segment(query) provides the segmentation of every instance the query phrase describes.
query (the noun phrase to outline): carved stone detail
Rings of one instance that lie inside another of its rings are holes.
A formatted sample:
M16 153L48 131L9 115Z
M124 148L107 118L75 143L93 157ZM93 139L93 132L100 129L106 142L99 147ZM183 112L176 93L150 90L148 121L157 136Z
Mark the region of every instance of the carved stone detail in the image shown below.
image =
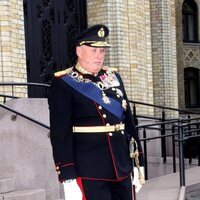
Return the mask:
M184 45L183 50L183 58L184 62L199 62L200 60L200 46L194 45L196 46L192 45Z

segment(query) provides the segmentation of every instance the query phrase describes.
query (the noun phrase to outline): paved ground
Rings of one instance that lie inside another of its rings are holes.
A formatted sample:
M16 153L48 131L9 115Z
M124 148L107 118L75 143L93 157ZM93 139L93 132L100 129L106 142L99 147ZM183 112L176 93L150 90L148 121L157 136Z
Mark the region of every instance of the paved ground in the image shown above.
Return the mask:
M173 173L173 162L171 157L168 157L167 159L167 163L165 164L163 164L163 159L161 158L149 158L148 163L148 179L150 179L161 176ZM185 159L185 169L189 169L198 166L198 165L197 159L192 160L192 164L189 164L189 160L187 159ZM179 170L178 159L176 159L176 171L178 172Z
M153 162L154 163L149 163L149 179L138 194L137 195L137 200L177 200L179 192L180 184L179 177L179 173L172 173L173 171L172 165L169 160L169 163L164 165L161 163L157 164ZM191 185L193 185L199 183L199 189L200 187L200 167L197 166L197 164L189 165L187 163L187 159L185 168L187 169L186 172L186 186ZM196 200L199 198L198 197L194 199ZM177 172L178 170L178 164L177 166Z

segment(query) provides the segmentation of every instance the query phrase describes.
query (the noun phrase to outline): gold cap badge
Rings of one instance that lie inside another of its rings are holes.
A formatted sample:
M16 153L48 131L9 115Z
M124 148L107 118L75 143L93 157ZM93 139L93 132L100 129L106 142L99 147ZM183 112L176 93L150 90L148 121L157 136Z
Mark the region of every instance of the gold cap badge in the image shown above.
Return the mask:
M105 32L103 26L98 32L98 36L100 37L104 37L105 36Z
M98 24L89 28L81 33L77 36L76 45L79 46L85 45L98 48L104 48L111 46L107 43L106 39L109 34L109 28L102 24Z

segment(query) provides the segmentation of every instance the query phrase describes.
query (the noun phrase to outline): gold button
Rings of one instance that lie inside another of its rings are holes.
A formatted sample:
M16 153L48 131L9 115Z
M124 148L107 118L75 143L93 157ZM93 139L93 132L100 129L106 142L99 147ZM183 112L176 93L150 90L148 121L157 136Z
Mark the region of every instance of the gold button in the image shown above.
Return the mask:
M117 95L118 98L120 98L120 95Z
M111 89L114 91L117 89L113 88Z
M110 126L110 124L108 123L106 123L106 126Z
M99 106L99 109L102 110L102 106Z
M56 170L59 170L59 166L56 166Z
M109 135L110 136L114 135L110 132Z
M103 114L103 118L106 118L107 117L106 114Z
M121 131L122 134L124 134L124 131Z
M57 171L58 175L60 175L62 173L59 171Z

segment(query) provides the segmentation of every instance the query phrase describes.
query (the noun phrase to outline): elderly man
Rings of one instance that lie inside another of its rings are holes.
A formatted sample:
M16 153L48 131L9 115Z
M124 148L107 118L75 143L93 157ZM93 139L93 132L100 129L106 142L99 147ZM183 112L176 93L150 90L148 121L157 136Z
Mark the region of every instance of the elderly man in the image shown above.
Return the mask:
M110 46L106 40L110 30L104 25L99 24L89 28L78 36L76 42L76 53L78 57L77 64L69 69L55 73L55 78L52 83L49 95L50 123L51 132L50 137L53 150L53 155L59 180L64 186L65 198L71 200L132 200L132 188L131 173L133 168L133 164L130 157L129 146L130 139L133 138L137 142L139 151L139 164L143 166L143 158L141 145L134 127L130 108L123 84L119 74L113 69L103 66L105 55L105 48ZM135 176L136 189L139 190L141 186L137 180L139 176Z

